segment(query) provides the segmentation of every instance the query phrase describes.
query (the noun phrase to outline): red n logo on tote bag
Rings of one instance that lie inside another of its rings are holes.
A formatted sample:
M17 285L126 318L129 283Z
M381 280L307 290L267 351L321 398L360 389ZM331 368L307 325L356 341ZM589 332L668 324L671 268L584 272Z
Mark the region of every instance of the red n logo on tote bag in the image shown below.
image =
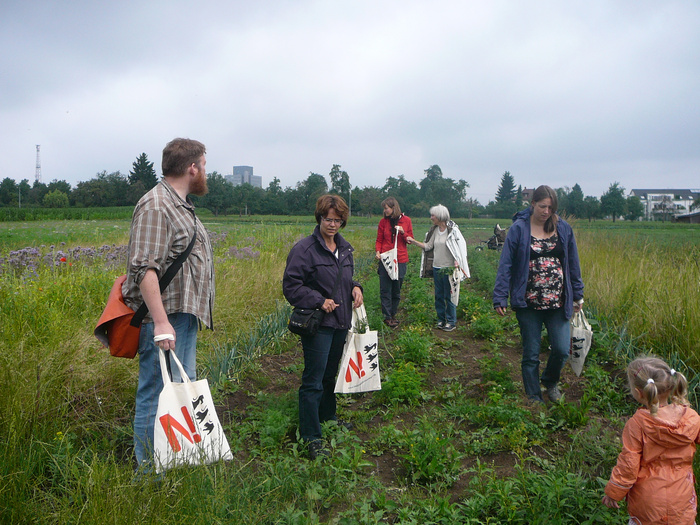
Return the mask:
M363 360L361 352L357 351L356 353L357 357L357 363L351 357L348 363L348 367L345 375L345 379L348 383L352 381L352 375L351 371L354 370L358 377L358 378L362 378L367 374L363 368Z
M199 443L202 439L199 433L196 432L195 426L192 418L186 406L182 406L181 410L187 425L189 427L189 431L178 421L170 414L164 414L159 420L164 430L165 434L172 449L176 452L181 451L181 446L174 432L177 431L191 443Z
M378 333L369 329L365 308L362 304L360 307L353 310L353 317L352 326L347 335L334 391L338 393L354 393L381 390L381 381L378 360ZM359 325L364 326L363 332L359 332Z

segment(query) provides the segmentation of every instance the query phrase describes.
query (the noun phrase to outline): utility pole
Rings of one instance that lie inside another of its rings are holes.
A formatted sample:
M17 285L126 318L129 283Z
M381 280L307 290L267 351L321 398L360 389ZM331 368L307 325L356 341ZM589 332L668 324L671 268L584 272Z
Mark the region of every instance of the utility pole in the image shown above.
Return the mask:
M41 173L40 152L40 145L36 145L36 161L35 180L36 182L41 183Z

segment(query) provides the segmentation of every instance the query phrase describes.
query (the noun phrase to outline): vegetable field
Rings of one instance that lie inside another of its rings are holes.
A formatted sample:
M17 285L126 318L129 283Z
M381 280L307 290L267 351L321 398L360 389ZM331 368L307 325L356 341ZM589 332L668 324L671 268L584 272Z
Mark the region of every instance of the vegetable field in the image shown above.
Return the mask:
M343 233L355 247L357 277L363 283L371 327L380 331L381 392L341 397L340 416L355 423L355 431L329 426L331 457L326 463L305 460L296 438L297 390L303 365L298 339L286 331L287 307L281 293L281 277L289 248L315 226L312 218L202 218L214 244L217 278L216 331L199 333L198 373L208 378L235 457L228 463L169 471L163 479L134 479L131 428L138 362L111 358L91 334L114 278L124 271L129 219L0 223L0 387L7 395L0 414L0 521L6 523L183 523L348 524L627 523L626 513L601 506L602 490L619 451L619 437L625 421L635 410L622 370L630 358L642 352L665 356L697 386L700 367L700 228L687 225L575 221L585 286L585 309L596 330L593 349L580 378L565 367L562 404L533 409L525 403L520 381L518 329L513 314L501 319L492 312L490 297L499 253L470 249L491 235L495 220L457 220L468 242L472 279L462 287L457 330L448 334L434 329L432 283L418 278L419 252L413 250L402 297L399 329L391 331L381 323L374 245L378 219L353 219ZM413 219L417 238L428 229L428 219Z

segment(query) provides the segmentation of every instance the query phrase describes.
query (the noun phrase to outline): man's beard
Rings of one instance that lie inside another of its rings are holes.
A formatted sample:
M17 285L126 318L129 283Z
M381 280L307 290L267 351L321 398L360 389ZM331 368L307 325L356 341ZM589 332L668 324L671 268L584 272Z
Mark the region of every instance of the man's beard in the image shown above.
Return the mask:
M204 174L201 170L193 181L191 189L190 188L190 193L199 196L203 196L207 194L208 190L206 174Z

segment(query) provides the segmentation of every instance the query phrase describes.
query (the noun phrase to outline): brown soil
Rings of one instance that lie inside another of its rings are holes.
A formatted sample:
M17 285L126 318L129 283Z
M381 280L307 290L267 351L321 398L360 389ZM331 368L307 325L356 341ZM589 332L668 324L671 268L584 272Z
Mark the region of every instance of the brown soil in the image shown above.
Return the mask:
M480 399L485 396L486 388L482 383L479 360L490 356L489 343L472 339L463 325L452 332L446 333L435 328L434 335L437 340L435 352L448 355L448 365L438 359L426 370L427 390L432 392L451 380L459 381L470 397ZM226 398L223 409L224 425L245 419L247 407L255 402L257 392L285 395L299 387L303 359L301 347L299 342L283 354L260 356L258 367L243 378L237 391ZM402 470L400 458L389 449L377 456L367 454L366 459L374 464L373 473L387 488L405 486L406 472ZM499 348L502 354L501 363L511 374L514 381L521 384L520 368L521 350L514 336L507 346ZM517 457L511 452L479 457L481 464L491 468L499 475L506 476L513 475ZM576 402L581 398L584 380L576 376L567 364L562 374L561 388L567 401ZM372 394L353 395L349 403L343 403L342 413L352 421L352 413L361 411L372 404ZM387 423L382 416L376 416L370 422L358 424L354 432L362 441L370 441L376 434L376 429ZM400 420L392 421L397 428L412 428L425 405L401 414ZM456 497L463 493L468 479L463 475L449 491ZM477 460L474 456L463 459L463 466L467 468L475 466ZM385 341L389 342L395 337L396 333L385 332ZM565 434L554 438L566 442L569 438ZM542 354L541 361L545 361L547 356ZM241 453L241 460L247 454ZM522 401L525 407L525 395ZM531 410L540 410L535 406Z

